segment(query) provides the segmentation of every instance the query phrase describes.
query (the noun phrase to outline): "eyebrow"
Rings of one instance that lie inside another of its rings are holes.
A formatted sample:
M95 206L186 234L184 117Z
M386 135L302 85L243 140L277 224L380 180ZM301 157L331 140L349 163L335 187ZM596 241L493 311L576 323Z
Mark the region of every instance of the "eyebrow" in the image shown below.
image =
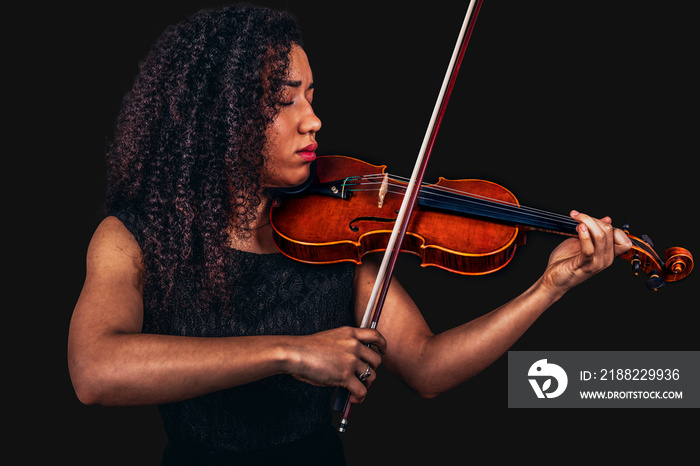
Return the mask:
M284 85L291 87L296 88L300 87L302 83L300 80L289 80L284 82ZM314 84L312 81L307 89L314 89Z

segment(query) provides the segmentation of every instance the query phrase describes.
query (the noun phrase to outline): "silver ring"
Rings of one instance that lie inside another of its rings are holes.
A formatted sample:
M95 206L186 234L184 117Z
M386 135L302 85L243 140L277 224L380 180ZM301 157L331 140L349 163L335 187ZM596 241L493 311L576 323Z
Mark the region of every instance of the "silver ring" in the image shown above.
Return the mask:
M367 366L367 369L359 376L359 380L363 382L368 378L370 377L371 373L371 367L369 363Z

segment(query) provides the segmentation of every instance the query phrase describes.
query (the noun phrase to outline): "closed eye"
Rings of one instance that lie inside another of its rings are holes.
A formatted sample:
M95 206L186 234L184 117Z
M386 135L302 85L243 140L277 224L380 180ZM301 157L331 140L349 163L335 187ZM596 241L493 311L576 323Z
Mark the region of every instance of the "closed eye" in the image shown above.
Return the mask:
M298 89L301 87L302 83L300 80L289 80L283 84L289 88ZM311 104L313 98L314 83L311 82L305 91L305 94L308 96L307 99ZM284 101L279 104L282 106L289 106L295 103L293 99L288 101Z

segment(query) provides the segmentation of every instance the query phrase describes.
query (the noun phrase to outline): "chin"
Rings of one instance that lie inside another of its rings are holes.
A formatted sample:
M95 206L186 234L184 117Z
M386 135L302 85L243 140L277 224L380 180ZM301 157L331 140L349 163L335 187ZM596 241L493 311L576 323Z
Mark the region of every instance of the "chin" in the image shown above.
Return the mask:
M305 184L311 175L311 168L310 170L311 164L304 164L302 168L297 172L295 172L295 177L290 181L290 185L287 187L295 187L300 185ZM314 174L315 176L315 169Z
M300 191L305 182L308 177L308 175L306 179L300 179L299 181L285 180L286 181L267 185L263 188L267 191L280 194L292 194Z

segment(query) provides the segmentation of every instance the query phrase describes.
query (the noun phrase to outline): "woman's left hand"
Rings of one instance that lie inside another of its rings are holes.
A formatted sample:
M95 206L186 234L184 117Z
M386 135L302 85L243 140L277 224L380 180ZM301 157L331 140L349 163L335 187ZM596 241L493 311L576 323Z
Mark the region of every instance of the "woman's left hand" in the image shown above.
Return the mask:
M629 250L632 244L627 235L622 231L612 227L610 217L596 219L576 211L571 211L571 217L578 222L578 238L572 238L565 241L556 248L550 256L549 263L543 278L544 284L559 292L563 293L611 265L616 256Z

